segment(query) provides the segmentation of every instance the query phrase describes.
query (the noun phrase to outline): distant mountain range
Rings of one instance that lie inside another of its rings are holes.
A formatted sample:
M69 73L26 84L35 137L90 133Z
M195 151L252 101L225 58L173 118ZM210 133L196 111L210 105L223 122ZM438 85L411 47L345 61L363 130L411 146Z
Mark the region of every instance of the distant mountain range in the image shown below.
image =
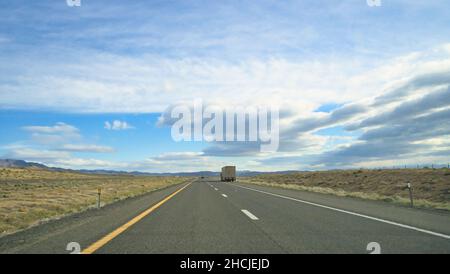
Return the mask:
M27 162L23 160L2 159L1 159L0 160L0 167L4 167L21 168L37 168L48 169L48 167L42 164L35 163L31 162Z
M55 167L49 167L45 165L37 163L24 161L25 160L4 159L0 159L0 167L19 168L31 168L44 169L54 171L58 171L77 172L87 174L98 174L121 175L148 176L190 176L201 177L199 176L209 177L220 176L220 172L208 171L186 172L162 173L154 173L133 171L131 172L122 171L106 170L89 170L83 169L79 170L67 169ZM262 174L286 174L298 172L293 170L285 171L263 172L243 170L241 171L237 170L237 175L243 177L250 176L254 176Z

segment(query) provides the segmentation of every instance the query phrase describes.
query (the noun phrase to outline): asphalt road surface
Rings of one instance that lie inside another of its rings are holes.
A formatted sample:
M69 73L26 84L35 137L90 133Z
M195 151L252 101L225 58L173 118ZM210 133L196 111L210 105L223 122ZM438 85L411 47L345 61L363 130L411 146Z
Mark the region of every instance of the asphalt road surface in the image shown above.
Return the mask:
M367 253L379 251L383 253L450 253L450 214L445 212L412 209L379 202L297 191L236 183L224 183L207 178L188 184L175 186L107 206L99 210L91 210L55 221L0 239L0 253L64 253L77 252L77 244L83 253L227 253L233 254L248 253ZM71 242L74 249L66 250Z

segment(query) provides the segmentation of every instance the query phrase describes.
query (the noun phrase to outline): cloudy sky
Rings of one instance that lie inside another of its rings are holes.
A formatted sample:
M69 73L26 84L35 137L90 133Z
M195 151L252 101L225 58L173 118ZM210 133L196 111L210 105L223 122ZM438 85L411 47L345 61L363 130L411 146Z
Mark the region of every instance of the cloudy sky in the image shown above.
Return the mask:
M152 171L181 171L218 170L222 164L236 164L240 169L263 170L319 169L396 166L423 164L446 164L450 159L450 13L447 0L381 0L381 7L370 7L365 0L323 0L297 1L259 0L195 1L81 0L81 7L69 7L64 0L17 0L0 2L0 158L22 159L60 167ZM180 102L189 102L198 98L207 104L248 106L277 105L280 109L280 147L276 153L261 153L257 144L250 142L175 142L171 136L171 122L165 118L169 109Z

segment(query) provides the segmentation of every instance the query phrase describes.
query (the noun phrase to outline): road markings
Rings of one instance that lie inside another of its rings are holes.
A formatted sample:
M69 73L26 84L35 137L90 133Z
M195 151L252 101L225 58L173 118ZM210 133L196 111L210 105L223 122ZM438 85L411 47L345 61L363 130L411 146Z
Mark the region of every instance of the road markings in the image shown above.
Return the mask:
M220 194L224 197L226 198L229 197L225 194Z
M327 209L356 216L376 221L396 226L416 231L443 238L446 239L450 239L450 235L448 235L428 230L419 228L412 226L399 223L383 219L370 216L336 208L319 204L298 199L273 193L255 189L236 185L235 186L245 189L273 196L290 200L310 205Z
M141 220L173 197L180 192L190 185L190 183L174 192L150 208L146 210L123 225L118 228L112 232L108 234L82 251L81 254L91 254L103 246L123 232Z
M215 191L218 191L218 188L214 188Z
M258 217L257 217L247 210L245 209L240 210L251 219L254 220L259 220Z

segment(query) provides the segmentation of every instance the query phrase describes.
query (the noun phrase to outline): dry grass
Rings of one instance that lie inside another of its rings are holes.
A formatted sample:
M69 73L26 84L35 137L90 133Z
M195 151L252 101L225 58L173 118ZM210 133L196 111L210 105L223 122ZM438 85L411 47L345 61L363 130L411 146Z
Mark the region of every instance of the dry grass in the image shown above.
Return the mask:
M57 172L35 169L25 169L3 168L0 172L0 235L9 233L35 225L42 221L85 210L96 205L98 187L102 189L102 205L142 194L186 181L188 178L172 177L155 177L103 175L90 175L71 172Z
M315 192L374 200L378 200L405 205L409 204L409 192L405 187L407 183L411 183L413 187L414 199L415 206L425 208L450 210L450 170L446 169L401 169L396 170L358 170L309 172L302 172L285 175L263 175L239 179L241 182Z

